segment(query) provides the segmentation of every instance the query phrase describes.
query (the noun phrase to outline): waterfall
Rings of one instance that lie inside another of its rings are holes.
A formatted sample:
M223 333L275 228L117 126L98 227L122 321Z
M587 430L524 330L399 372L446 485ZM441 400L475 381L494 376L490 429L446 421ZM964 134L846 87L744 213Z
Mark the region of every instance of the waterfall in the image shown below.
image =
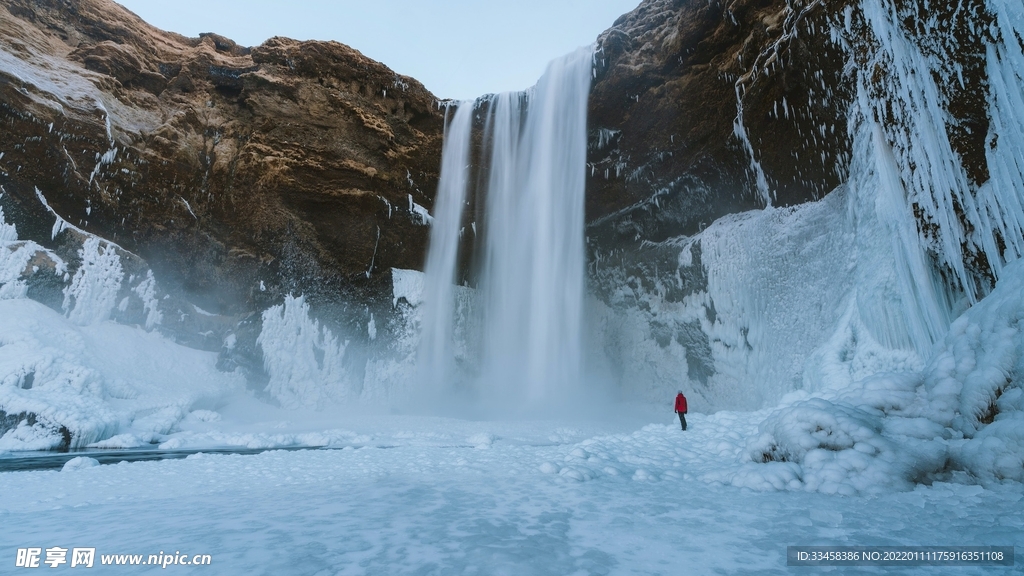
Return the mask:
M446 126L440 178L434 209L434 215L425 270L424 300L425 304L418 362L419 378L431 389L443 389L454 375L454 355L452 351L455 301L454 286L462 217L469 180L468 167L470 154L473 107L471 103L460 103L451 122Z
M466 190L477 181L476 198L484 213L477 239L480 270L478 288L480 371L476 379L476 394L487 400L536 405L567 396L580 382L585 261L584 248L584 202L586 147L586 111L592 71L592 48L587 47L552 62L536 85L525 92L505 93L461 104L446 134L441 177L426 269L425 314L421 345L421 374L430 381L451 381L454 375L453 321L455 304L452 290ZM484 114L482 158L472 174L468 169L472 136L471 119L474 109Z

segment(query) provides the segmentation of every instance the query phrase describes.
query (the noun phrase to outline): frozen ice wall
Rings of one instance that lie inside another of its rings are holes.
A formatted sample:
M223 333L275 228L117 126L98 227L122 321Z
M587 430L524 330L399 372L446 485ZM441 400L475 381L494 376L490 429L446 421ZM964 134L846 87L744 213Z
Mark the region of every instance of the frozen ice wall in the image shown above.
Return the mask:
M863 0L856 15L850 7L842 29L835 31L847 44L857 73L859 95L852 113L858 126L874 123L878 131L875 155L889 156L890 186L903 204L916 210L921 243L951 275L950 285L973 303L991 288L991 279L998 279L1004 264L1024 255L1024 161L1020 155L1024 123L1020 84L1024 73L1024 57L1020 40L1024 24L1024 10L1018 1L991 0L983 7L962 5L953 15L967 23L945 22L926 11L885 0ZM954 146L953 129L964 129L952 117L952 94L958 90L987 91L988 134L985 139L987 173L969 175L963 158L965 151ZM955 56L958 51L969 49L969 40L983 45L987 55L979 71L970 70ZM971 72L982 72L985 81L969 85ZM958 26L956 34L949 29Z
M186 348L159 334L163 311L155 279L148 269L141 273L141 261L115 244L77 229L55 215L54 236L62 235L60 245L65 258L33 241L19 240L17 227L7 222L0 208L0 451L95 447L132 447L158 441L201 404L211 403L244 385L242 375L218 372L215 353ZM31 299L31 289L42 286L56 293L49 307ZM46 206L44 195L37 193L41 203ZM115 316L122 324L110 321Z
M348 374L343 364L347 343L339 340L332 331L309 316L309 306L301 296L297 298L289 295L283 303L265 310L262 315L262 329L257 341L263 354L264 366L269 377L266 391L286 408L320 407L329 402L342 401L354 395Z
M888 0L862 0L857 13L851 5L834 33L846 43L857 79L857 94L849 114L854 146L848 187L853 191L849 213L855 228L853 251L858 269L851 284L851 311L838 331L859 330L861 338L894 357L901 351L912 352L922 361L927 361L957 315L984 296L1002 276L1004 267L1024 255L1024 162L1020 153L1024 140L1024 107L1019 106L1024 82L1024 47L1019 42L1024 12L1019 3L991 1L986 7L993 19L987 30L982 27L989 16L965 7L954 14L970 24L961 27L986 47L987 57L981 70L988 79L987 113L990 125L984 143L989 178L978 183L980 169L969 175L962 146L957 150L951 134L964 129L953 116L950 90L941 84L957 82L960 90L981 90L978 85L967 87L965 76L971 73L955 56L964 37L948 32L949 25L927 11L914 13ZM827 374L810 372L810 386L828 382ZM854 351L865 349L849 334L843 346ZM897 370L908 365L882 365L874 369Z
M424 325L420 344L423 381L453 380L455 347L450 326L454 301L451 288L463 219L465 190L477 179L484 181L475 192L486 216L479 226L482 259L479 286L481 369L473 386L475 394L499 405L540 405L564 396L580 382L582 366L582 310L584 295L583 211L586 144L586 114L592 66L592 48L585 48L552 62L538 84L525 93L507 93L460 105L448 131L426 272ZM469 151L473 134L468 125L474 109L486 110L483 159L474 174L469 172Z
M600 312L607 354L620 369L619 382L630 395L667 402L677 385L686 389L696 410L766 409L757 434L748 438L745 464L705 476L706 480L765 490L785 489L850 494L909 488L916 482L959 481L988 485L1021 480L1024 469L1021 328L1024 202L1024 6L1000 0L950 10L967 24L946 21L920 3L865 0L846 6L831 33L849 50L848 70L857 90L848 114L853 151L847 182L819 201L785 209L771 208L722 218L697 235L645 246L639 258L647 263L604 273L618 281ZM984 171L957 134L970 133L952 102L958 89L977 95L988 121L983 143ZM979 67L970 69L957 58L969 39L981 45Z
M773 208L722 218L697 235L645 245L637 259L648 263L601 273L616 286L597 309L606 355L614 363L620 384L629 395L662 401L681 385L701 409L754 409L773 406L790 391L812 391L854 383L879 372L914 372L926 366L955 318L984 297L1001 280L1006 266L1024 255L1024 48L1024 10L1019 3L999 0L951 11L958 22L950 22L914 3L862 0L840 10L831 35L847 49L849 78L855 82L856 97L847 113L853 150L847 181L820 201L789 208ZM970 172L952 134L971 130L951 113L954 91L974 90L989 121L982 151L988 170ZM978 68L969 70L959 62L967 38L981 46Z

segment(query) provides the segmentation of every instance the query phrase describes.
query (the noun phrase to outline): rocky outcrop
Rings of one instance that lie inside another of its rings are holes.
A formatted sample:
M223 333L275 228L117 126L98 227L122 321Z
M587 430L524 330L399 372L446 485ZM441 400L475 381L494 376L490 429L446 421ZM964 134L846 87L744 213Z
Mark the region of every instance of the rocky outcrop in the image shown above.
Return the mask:
M590 113L587 212L591 286L604 303L605 349L623 386L664 397L681 384L699 403L759 407L803 386L818 386L840 372L856 380L850 352L867 341L924 359L957 315L989 292L1010 262L1024 255L1024 171L1018 138L1024 131L1021 85L1024 81L1024 32L1019 1L981 0L938 5L924 0L647 0L599 37ZM820 351L843 341L842 352L826 360Z
M617 20L598 40L598 75L594 85L590 116L592 127L587 211L592 234L608 247L639 240L657 241L698 231L725 214L772 205L789 205L819 198L841 182L850 151L845 118L853 86L844 72L845 55L826 31L838 7L821 3L750 0L691 2L679 0L650 0Z
M864 98L886 104L868 112L881 124L896 151L906 150L907 117L928 113L900 100L911 90L889 50L901 50L898 38L880 37L870 13L898 22L896 34L922 53L940 88L939 102L948 139L969 181L956 200L959 222L943 223L925 199L910 198L922 234L932 238L932 257L949 272L965 266L971 271L952 283L961 290L969 275L983 283L991 277L981 240L958 236L953 228L969 231L979 227L963 207L988 179L987 152L989 82L985 68L986 46L994 37L993 17L981 1L939 6L920 0L869 2L806 0L646 0L599 37L590 114L591 127L587 208L591 255L598 262L633 252L642 243L695 234L723 215L764 207L796 205L821 198L847 180L852 152L851 124L858 84L866 86ZM942 254L942 244L963 245L956 263ZM913 196L914 165L907 164L908 195ZM943 226L956 238L941 239Z
M339 43L275 39L248 49L213 33L190 39L155 29L110 0L1 0L0 9L0 203L22 238L52 247L54 215L85 231L116 243L147 261L163 288L215 314L238 316L263 309L288 293L305 294L311 300L366 302L378 297L382 274L390 268L420 268L428 231L418 205L430 206L437 179L443 123L435 98L417 81L403 76Z

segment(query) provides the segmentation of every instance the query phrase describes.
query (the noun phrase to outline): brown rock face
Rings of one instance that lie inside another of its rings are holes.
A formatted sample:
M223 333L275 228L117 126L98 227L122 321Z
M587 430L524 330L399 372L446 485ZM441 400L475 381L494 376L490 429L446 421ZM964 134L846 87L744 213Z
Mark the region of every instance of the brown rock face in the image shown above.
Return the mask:
M149 263L161 284L213 312L233 315L258 310L287 292L302 293L312 298L364 301L377 292L376 281L388 268L420 268L428 231L412 204L430 205L436 183L444 121L433 96L421 85L339 43L299 42L276 37L250 50L212 33L195 40L157 30L110 0L0 0L0 201L24 238L48 244L53 220L35 191L66 221L135 252Z
M659 241L682 234L693 234L724 214L772 205L789 205L819 198L843 180L850 147L845 117L853 86L843 71L845 56L824 30L837 7L815 2L772 0L697 1L683 0L647 0L599 37L598 73L593 89L590 114L591 142L587 208L591 234L606 251L637 240ZM829 127L824 135L816 131L821 124ZM754 158L764 179L760 185Z

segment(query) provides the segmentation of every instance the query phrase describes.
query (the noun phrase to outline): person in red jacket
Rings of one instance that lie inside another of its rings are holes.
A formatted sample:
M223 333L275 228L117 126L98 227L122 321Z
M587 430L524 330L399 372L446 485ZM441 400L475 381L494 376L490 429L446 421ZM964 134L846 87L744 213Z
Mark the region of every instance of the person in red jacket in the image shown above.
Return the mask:
M680 420L682 430L684 431L687 429L687 425L685 417L687 410L687 400L680 389L675 399L675 411L678 415Z

